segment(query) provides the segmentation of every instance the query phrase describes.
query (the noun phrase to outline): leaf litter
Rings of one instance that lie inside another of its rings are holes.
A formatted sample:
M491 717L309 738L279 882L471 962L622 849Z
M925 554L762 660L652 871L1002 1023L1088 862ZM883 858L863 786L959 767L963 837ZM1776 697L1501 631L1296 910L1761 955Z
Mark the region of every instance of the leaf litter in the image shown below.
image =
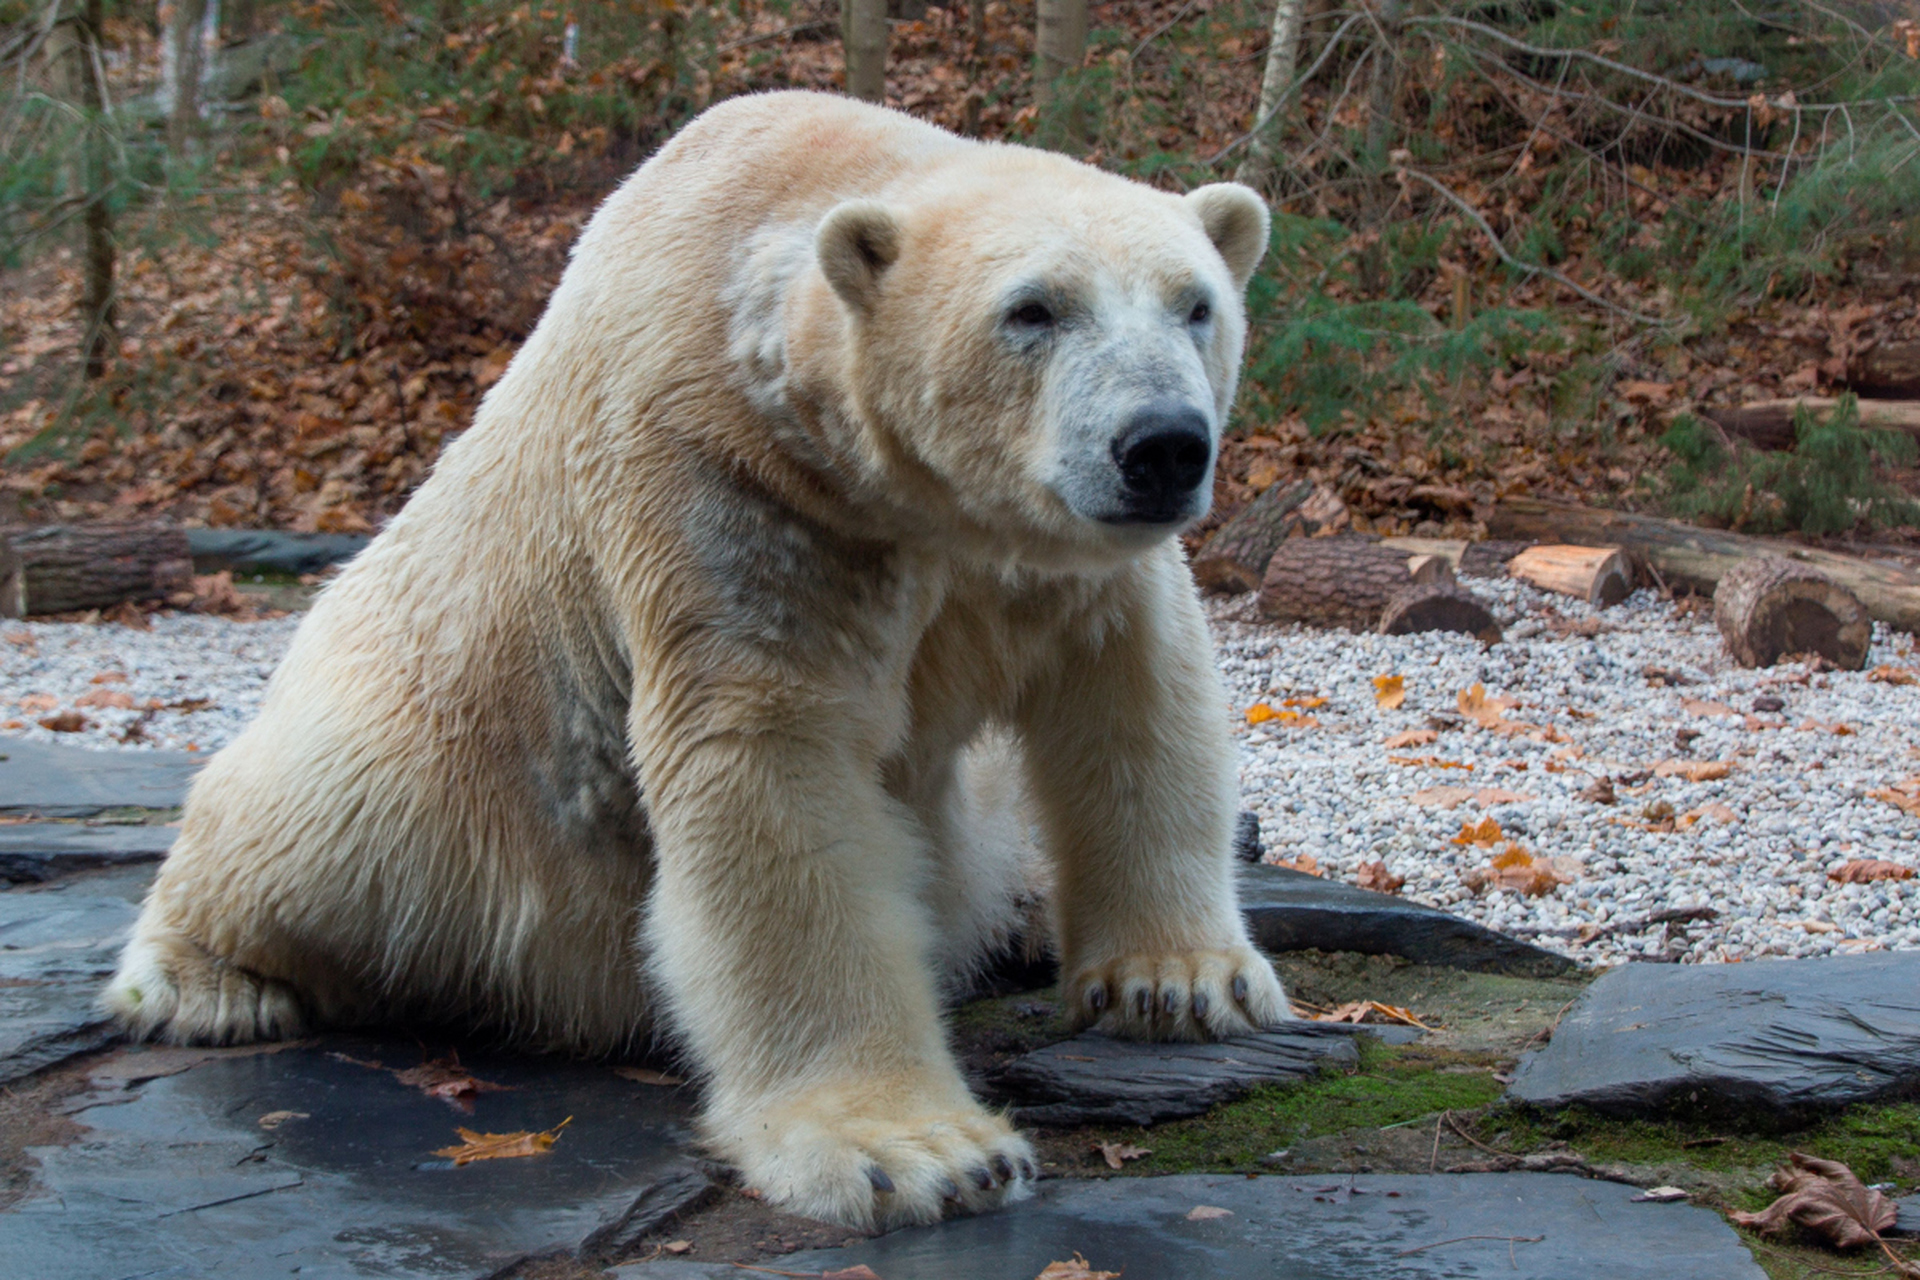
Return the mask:
M1881 1235L1898 1223L1898 1207L1878 1190L1865 1186L1846 1164L1795 1151L1789 1153L1789 1164L1775 1171L1767 1184L1780 1194L1774 1202L1757 1213L1734 1211L1728 1216L1736 1224L1769 1235L1778 1233L1790 1223L1800 1225L1842 1250L1877 1244L1886 1256L1892 1273L1913 1280L1920 1280L1920 1266L1897 1255Z

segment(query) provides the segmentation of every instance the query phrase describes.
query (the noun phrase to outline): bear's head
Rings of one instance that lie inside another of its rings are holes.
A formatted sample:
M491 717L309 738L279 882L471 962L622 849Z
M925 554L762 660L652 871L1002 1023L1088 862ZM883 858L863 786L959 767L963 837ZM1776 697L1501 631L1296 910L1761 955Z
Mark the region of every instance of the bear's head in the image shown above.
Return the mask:
M1035 563L1111 562L1165 539L1207 512L1220 434L1235 392L1245 338L1244 289L1268 243L1269 214L1260 197L1244 186L1218 183L1175 197L1049 154L996 146L977 150L884 200L852 200L830 209L816 228L813 251L834 318L804 307L816 341L788 332L789 351L809 347L821 358L820 329L829 329L843 419L854 425L890 493L910 493L932 527L947 513L971 531L990 531L1020 559Z

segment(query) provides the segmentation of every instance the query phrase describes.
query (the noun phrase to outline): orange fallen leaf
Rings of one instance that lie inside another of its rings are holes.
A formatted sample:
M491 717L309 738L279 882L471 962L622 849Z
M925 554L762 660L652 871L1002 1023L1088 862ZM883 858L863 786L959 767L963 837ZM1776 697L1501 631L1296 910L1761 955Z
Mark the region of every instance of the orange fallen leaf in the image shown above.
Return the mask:
M1072 1260L1050 1262L1035 1280L1120 1280L1121 1273L1093 1269L1091 1265L1077 1250Z
M1379 709L1392 710L1399 708L1405 701L1404 677L1400 675L1383 675L1372 678L1376 693L1376 702Z
M1251 725L1261 724L1278 716L1278 712L1270 705L1264 702L1259 702L1249 707L1245 713L1246 720Z
M1920 683L1920 669L1896 667L1886 664L1881 664L1868 673L1867 677L1869 681L1886 683L1896 685L1909 685Z
M1383 861L1376 861L1361 865L1356 875L1356 883L1360 888L1376 892L1395 894L1405 885L1405 878L1392 873Z
M539 1133L524 1131L505 1134L488 1134L457 1127L456 1132L462 1141L460 1145L434 1150L433 1155L451 1158L457 1167L480 1160L528 1157L546 1153L552 1148L560 1133L571 1121L571 1116L552 1129Z
M1530 802L1535 798L1529 795L1500 788L1479 788L1474 794L1475 802L1484 807L1491 807L1497 805Z
M614 1073L622 1078L648 1085L664 1087L678 1086L684 1083L683 1078L646 1068L630 1067L613 1067Z
M1512 721L1505 718L1505 712L1520 705L1518 700L1487 695L1484 685L1477 683L1457 696L1457 705L1459 713L1490 731L1509 736L1536 730L1539 726Z
M1678 776L1692 782L1701 782L1727 778L1733 769L1731 763L1715 761L1686 761L1668 758L1658 763L1654 770L1655 775L1662 778Z
M128 676L123 672L110 670L98 673L90 679L90 683L95 684L118 683L126 683Z
M1807 719L1798 726L1803 730L1817 732L1827 732L1837 736L1853 736L1857 731L1850 725L1843 722L1824 722L1812 719Z
M1576 878L1578 864L1570 859L1561 858L1547 859L1539 858L1519 844L1510 842L1486 867L1470 870L1462 875L1462 882L1476 893L1488 888L1510 889L1528 896L1543 896Z
M1466 801L1473 799L1475 794L1474 789L1450 786L1443 786L1423 790L1415 793L1409 798L1412 803L1422 806L1451 809Z
M1681 701L1682 710L1690 715L1715 717L1742 718L1742 713L1727 705L1716 701L1683 697Z
M1470 763L1451 761L1432 755L1410 756L1388 755L1388 763L1409 767L1422 767L1471 771L1475 767Z
M1314 709L1326 705L1328 698L1320 696L1311 696L1309 697L1291 697L1284 699L1281 706L1289 708Z
M1383 1022L1411 1026L1426 1030L1434 1029L1406 1008L1388 1005L1375 1000L1356 1000L1328 1009L1318 1009L1313 1006L1296 1003L1295 1012L1307 1020L1326 1023L1352 1023Z
M30 694L19 699L17 704L22 710L30 712L39 711L51 711L57 708L59 704L58 699L52 695L40 694Z
M1903 880L1913 878L1917 872L1912 868L1885 860L1873 859L1855 859L1846 862L1828 873L1828 879L1841 883L1861 883L1886 880Z
M1703 819L1711 819L1723 825L1730 825L1738 822L1739 818L1736 812L1723 803L1715 801L1699 807L1678 816L1675 820L1675 825L1682 829L1687 829Z
M131 709L135 702L134 698L124 691L103 688L84 694L75 700L75 706L85 708L102 708Z
M1318 877L1323 876L1323 872L1320 868L1315 857L1311 854L1302 854L1294 859L1277 861L1274 865Z
M1463 824L1459 834L1452 838L1452 843L1462 845L1493 845L1499 843L1504 837L1498 822L1489 815L1477 823L1468 822Z
M1103 1158L1109 1169L1121 1170L1125 1162L1140 1159L1152 1154L1152 1150L1121 1142L1095 1143L1094 1148Z
M1400 749L1431 744L1438 739L1438 731L1431 729L1416 729L1404 731L1387 739L1384 744L1388 749Z
M1882 800L1895 805L1912 816L1920 817L1920 775L1868 793L1870 798Z

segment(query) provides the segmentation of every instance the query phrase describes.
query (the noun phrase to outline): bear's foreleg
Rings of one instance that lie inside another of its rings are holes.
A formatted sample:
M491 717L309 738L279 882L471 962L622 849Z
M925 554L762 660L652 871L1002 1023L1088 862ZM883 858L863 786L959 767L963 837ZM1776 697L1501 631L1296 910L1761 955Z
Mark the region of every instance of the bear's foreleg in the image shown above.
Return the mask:
M911 818L881 790L875 769L843 743L737 731L709 736L646 783L659 867L646 925L651 962L675 1020L710 1079L703 1127L710 1144L773 1203L795 1212L865 1227L932 1221L951 1211L989 1207L1021 1192L1033 1175L1031 1148L1005 1121L973 1100L945 1044L929 955L935 929L916 891L922 853Z
M1252 945L1237 904L1230 844L1238 792L1234 755L1225 720L1226 698L1215 670L1210 640L1184 564L1173 555L1143 562L1115 587L1104 625L1069 633L1021 712L1029 782L1055 869L1055 904L1063 995L1079 1021L1135 1038L1186 1039L1226 1036L1285 1020L1291 1014L1270 963Z

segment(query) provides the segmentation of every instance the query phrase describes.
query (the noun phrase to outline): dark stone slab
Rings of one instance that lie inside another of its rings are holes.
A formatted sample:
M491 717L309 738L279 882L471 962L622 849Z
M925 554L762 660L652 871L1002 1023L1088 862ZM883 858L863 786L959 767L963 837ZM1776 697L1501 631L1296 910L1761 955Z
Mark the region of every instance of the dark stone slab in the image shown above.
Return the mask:
M27 823L0 827L0 878L16 883L40 883L78 871L158 861L166 854L178 833L177 827L122 824L92 826L50 823Z
M50 817L87 817L112 808L170 809L182 805L190 778L208 757L202 753L96 750L10 738L0 744L0 813L32 813Z
M1907 1237L1920 1236L1920 1195L1908 1197L1896 1202L1899 1213L1895 1233Z
M1140 1280L1460 1280L1476 1277L1504 1280L1764 1280L1764 1273L1718 1214L1687 1204L1632 1203L1635 1187L1548 1174L1484 1174L1447 1176L1365 1175L1354 1178L1186 1176L1047 1181L1030 1201L997 1213L892 1234L834 1250L808 1251L761 1264L805 1276L864 1264L885 1280L1030 1280L1051 1262L1083 1254L1092 1266ZM614 1272L625 1280L680 1280L741 1274L735 1267L665 1261L627 1265ZM1195 1222L1186 1216L1199 1205L1228 1209L1233 1216Z
M1920 953L1904 952L1724 965L1631 964L1614 969L1589 986L1562 1020L1546 1048L1521 1060L1508 1094L1511 1100L1549 1108L1579 1103L1615 1115L1641 1114L1673 1106L1727 1113L1771 1111L1792 1119L1859 1102L1913 1092L1920 1083Z
M684 1149L692 1103L686 1091L637 1084L601 1065L464 1048L460 1060L476 1077L508 1088L478 1095L471 1117L364 1062L404 1069L445 1052L409 1038L332 1037L267 1052L225 1051L183 1070L180 1050L127 1049L104 1060L75 1118L87 1130L68 1146L33 1149L38 1165L26 1195L0 1216L0 1274L54 1280L112 1280L117 1277L458 1276L481 1276L524 1256L628 1239L637 1223L702 1193L705 1183ZM458 1143L457 1126L493 1133L548 1129L572 1118L548 1154L455 1166L434 1151ZM143 1053L168 1074L142 1080ZM276 1112L293 1112L268 1129L259 1120Z
M99 989L111 974L153 869L132 868L41 888L0 892L0 1084L5 1084L113 1042L117 1033L94 1006Z
M188 531L189 548L197 573L212 573L224 570L249 573L271 572L294 575L314 573L351 559L367 546L371 538L360 535L306 533L255 530L197 529Z
M1415 1029L1302 1022L1232 1040L1207 1043L1152 1043L1118 1040L1093 1031L1025 1054L994 1073L989 1084L997 1095L1016 1104L1015 1117L1020 1123L1061 1127L1122 1123L1143 1125L1199 1114L1240 1096L1258 1084L1306 1078L1324 1069L1342 1069L1358 1064L1355 1033L1385 1033L1393 1040L1418 1038Z
M1245 866L1240 873L1240 901L1257 944L1268 951L1318 950L1397 955L1415 962L1469 970L1540 977L1569 973L1576 967L1568 958L1501 934L1460 917L1409 900L1270 865Z

